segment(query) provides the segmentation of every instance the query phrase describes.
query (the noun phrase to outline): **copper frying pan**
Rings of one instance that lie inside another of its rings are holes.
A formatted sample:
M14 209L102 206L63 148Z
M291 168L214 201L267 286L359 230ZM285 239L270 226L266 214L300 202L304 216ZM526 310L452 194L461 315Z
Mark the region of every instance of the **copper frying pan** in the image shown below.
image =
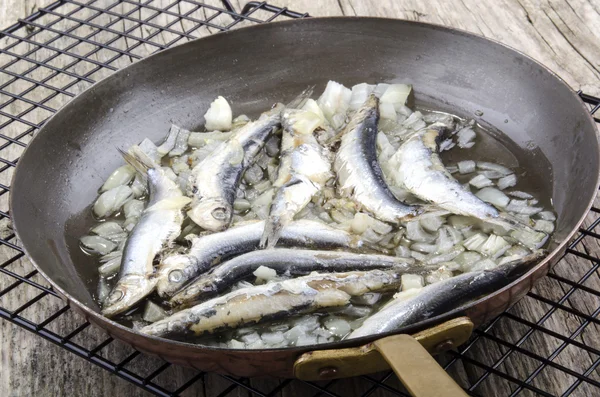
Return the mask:
M420 363L432 359L423 348L433 354L465 342L472 328L491 319L522 297L563 253L567 242L577 229L591 205L598 189L599 155L596 126L576 94L552 72L521 53L500 44L475 35L435 25L390 19L341 17L297 20L249 27L196 40L159 53L126 68L101 81L70 102L46 123L19 161L12 186L11 207L14 227L30 259L60 294L92 322L141 351L161 356L168 361L204 370L246 376L273 376L317 379L350 376L384 369L389 361L413 394L425 395L441 387L447 395L462 393L445 378L433 383L431 365L425 382L418 377L424 373ZM535 188L550 195L558 216L556 235L550 246L551 254L536 267L506 287L464 307L395 332L396 336L380 335L325 345L256 351L216 349L145 336L101 316L91 294L97 283L96 266L78 249L78 238L93 224L90 207L102 182L121 161L115 147L127 147L147 137L159 142L172 121L191 130L203 125L202 112L218 94L231 100L236 113L257 114L272 102L289 100L308 85L315 84L319 91L330 78L351 85L361 82L404 82L414 84L417 104L473 118L506 134L499 138L524 149L528 155L520 160L522 166L538 176Z

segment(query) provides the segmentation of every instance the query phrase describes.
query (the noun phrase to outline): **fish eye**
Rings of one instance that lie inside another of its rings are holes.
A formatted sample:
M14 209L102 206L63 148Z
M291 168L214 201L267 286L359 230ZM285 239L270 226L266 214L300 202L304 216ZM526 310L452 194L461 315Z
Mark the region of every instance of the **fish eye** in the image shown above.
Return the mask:
M110 303L115 303L121 300L124 296L123 290L117 289L109 296L108 301Z
M227 216L227 209L223 207L217 207L219 208L215 208L211 213L212 216L217 220L226 220Z
M169 281L177 283L181 281L183 277L183 273L179 270L174 270L170 272L169 273L168 277Z

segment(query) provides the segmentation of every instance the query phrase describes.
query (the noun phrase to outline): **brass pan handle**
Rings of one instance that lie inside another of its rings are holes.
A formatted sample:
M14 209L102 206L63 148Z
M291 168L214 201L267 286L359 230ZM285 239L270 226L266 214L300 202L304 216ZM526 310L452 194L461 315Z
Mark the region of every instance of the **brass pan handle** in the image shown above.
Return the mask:
M431 355L445 351L465 343L469 338L473 329L473 324L468 317L461 317L438 325L413 335L393 335L359 347L333 350L327 350L308 352L298 358L294 366L294 374L297 378L305 380L321 380L356 376L381 371L391 367L410 393L416 397L463 397L467 395L439 365Z

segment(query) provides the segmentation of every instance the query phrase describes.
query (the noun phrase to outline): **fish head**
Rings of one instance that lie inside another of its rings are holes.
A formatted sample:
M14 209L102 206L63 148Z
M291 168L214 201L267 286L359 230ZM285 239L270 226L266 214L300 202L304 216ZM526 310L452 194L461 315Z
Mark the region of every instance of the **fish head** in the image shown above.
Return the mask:
M157 291L160 297L169 297L173 295L183 288L183 287L190 279L190 269L194 267L195 263L192 258L186 255L174 255L167 257L160 263L157 278Z
M207 230L214 231L223 231L230 225L233 215L233 209L231 204L221 199L209 199L207 200L202 200L192 205L192 209L186 213L197 225Z
M124 312L130 309L151 293L154 289L157 283L156 279L147 277L142 275L127 275L120 279L103 303L102 314L107 317L111 317Z

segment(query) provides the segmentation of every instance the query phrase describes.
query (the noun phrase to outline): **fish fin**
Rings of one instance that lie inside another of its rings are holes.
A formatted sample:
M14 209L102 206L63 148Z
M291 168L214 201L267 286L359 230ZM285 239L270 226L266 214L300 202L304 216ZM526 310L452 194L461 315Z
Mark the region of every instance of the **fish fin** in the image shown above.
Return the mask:
M531 226L526 224L522 221L509 213L503 212L498 213L498 218L490 219L485 219L486 222L499 225L509 230L525 230L529 232L536 232Z
M145 177L147 173L148 169L157 168L158 166L138 145L134 145L126 152L119 148L117 148L123 157L125 161L135 169L140 175Z
M286 105L286 108L297 109L301 108L310 97L313 93L315 86L313 85L314 86L309 86L290 102Z
M283 224L278 216L274 217L270 217L265 223L265 227L259 245L259 249L269 249L274 248L281 235L282 230L284 225Z
M191 198L184 196L178 196L176 197L172 197L164 199L158 202L147 208L145 211L164 210L178 210L182 209L188 205L192 200Z

